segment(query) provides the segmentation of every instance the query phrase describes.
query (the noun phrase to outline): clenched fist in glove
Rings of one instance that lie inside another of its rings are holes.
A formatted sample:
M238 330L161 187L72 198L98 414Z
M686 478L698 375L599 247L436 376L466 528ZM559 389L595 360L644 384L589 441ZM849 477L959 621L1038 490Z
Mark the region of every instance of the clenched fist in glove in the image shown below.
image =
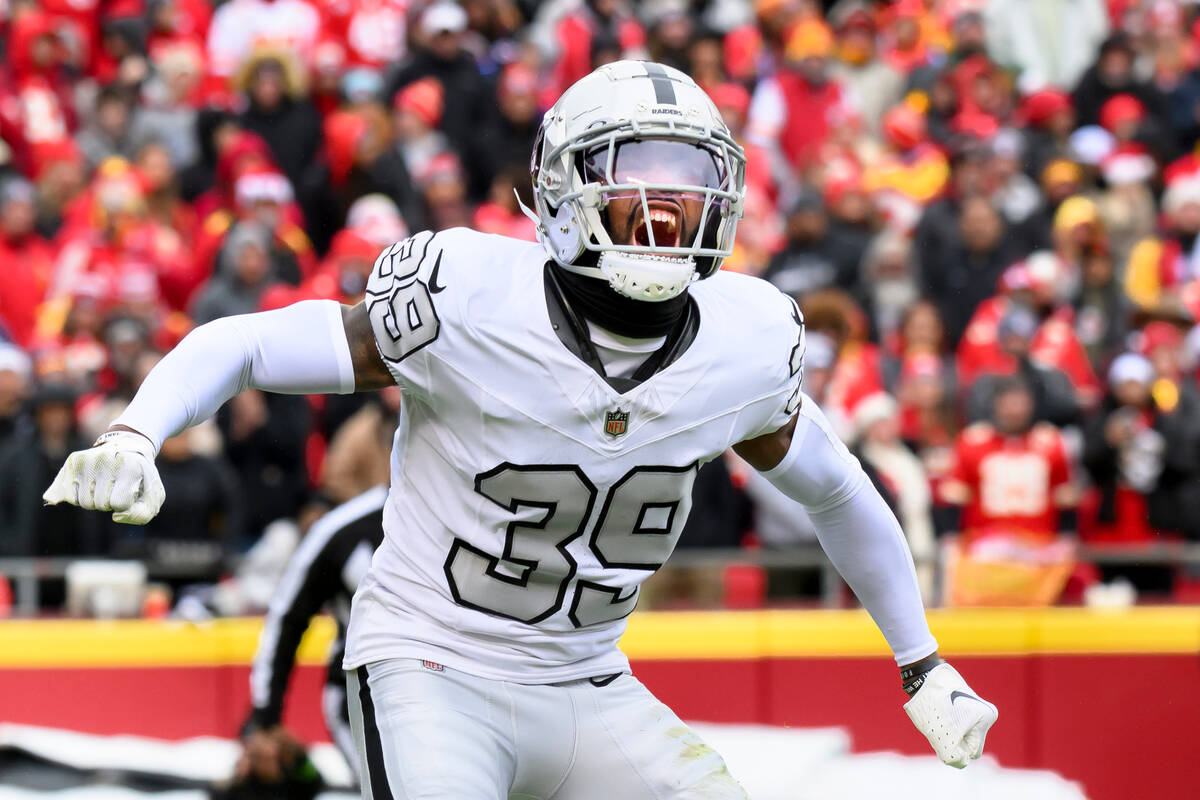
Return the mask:
M945 763L960 769L982 755L986 734L998 717L997 707L978 696L953 667L939 659L937 665L906 682L906 690L911 691L911 699L903 706L916 728L929 740L939 758Z
M150 440L140 434L127 431L111 431L102 435L92 448L71 453L43 497L44 502L52 505L67 502L85 509L111 511L114 522L132 524L146 524L158 513L165 498L165 491L154 463L155 449Z

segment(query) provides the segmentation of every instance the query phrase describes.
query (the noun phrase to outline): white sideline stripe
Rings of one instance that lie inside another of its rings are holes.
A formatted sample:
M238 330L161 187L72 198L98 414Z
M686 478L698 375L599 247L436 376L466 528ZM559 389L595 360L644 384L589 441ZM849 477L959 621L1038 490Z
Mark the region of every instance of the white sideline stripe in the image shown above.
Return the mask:
M388 487L379 486L368 490L329 511L312 525L289 562L268 608L256 653L252 663L250 680L252 701L257 708L265 705L269 698L275 652L282 617L294 601L315 558L340 529L380 508L386 500Z
M122 787L110 786L93 786L45 792L41 792L15 787L0 785L0 800L208 800L209 794L202 790L184 790L146 793ZM358 793L342 792L324 792L316 795L316 800L359 800Z
M207 800L207 792L200 790L191 790L169 791L150 794L120 787L98 786L81 787L56 791L40 792L16 787L0 785L0 800L147 800L152 796L157 800Z
M926 800L1088 800L1081 787L1048 770L1004 768L987 756L961 771L948 768L932 756L905 756L893 753L849 753L850 735L840 728L800 729L765 726L692 723L691 727L724 757L733 775L741 781L753 800L879 800L881 786L888 787L887 797L919 797ZM52 761L85 768L120 768L206 780L220 780L230 776L239 748L237 741L205 738L173 742L130 736L98 736L37 727L0 724L0 746L12 744ZM61 792L35 792L0 785L0 800L203 800L203 792L141 793L118 787L82 787ZM334 770L325 771L331 760L343 761L333 744L312 746L310 753L319 770L332 782ZM330 792L321 800L356 800L357 795Z

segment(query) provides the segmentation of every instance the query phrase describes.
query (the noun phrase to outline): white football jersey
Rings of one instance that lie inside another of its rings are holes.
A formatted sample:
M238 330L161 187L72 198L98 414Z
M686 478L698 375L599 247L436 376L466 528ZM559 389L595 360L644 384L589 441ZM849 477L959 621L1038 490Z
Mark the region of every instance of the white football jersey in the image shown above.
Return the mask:
M345 658L347 669L389 658L425 658L480 677L524 683L550 683L624 671L629 663L616 647L643 580L667 560L684 526L697 469L735 443L781 428L799 405L804 329L795 303L764 281L723 271L690 287L701 319L693 342L675 361L622 395L560 340L548 311L544 275L547 254L539 244L457 229L434 234L424 232L387 249L375 264L365 295L379 350L405 396L392 457L392 482L384 516L385 537L354 599Z

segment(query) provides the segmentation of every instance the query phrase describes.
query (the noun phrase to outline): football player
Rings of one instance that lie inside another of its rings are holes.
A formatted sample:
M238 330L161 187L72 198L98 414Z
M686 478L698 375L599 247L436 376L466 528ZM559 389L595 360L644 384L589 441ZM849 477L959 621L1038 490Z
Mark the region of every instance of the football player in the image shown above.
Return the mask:
M377 389L395 381L405 393L384 520L385 538L354 598L345 659L354 732L366 798L744 798L719 757L633 677L617 643L643 580L668 558L681 531L698 466L731 447L785 493L806 505L826 552L882 630L900 668L908 714L944 761L960 768L979 756L997 713L941 658L926 623L910 554L896 519L813 403L801 393L804 327L796 305L764 281L718 270L731 250L744 202L744 157L710 99L686 74L654 63L621 61L601 67L572 86L544 117L532 163L540 244L462 230L421 233L385 249L374 266L364 301L352 308L321 300L213 322L195 330L156 366L129 407L91 449L71 454L45 499L112 511L116 521L140 523L154 516L164 497L152 462L162 439L203 419L244 388L303 393Z

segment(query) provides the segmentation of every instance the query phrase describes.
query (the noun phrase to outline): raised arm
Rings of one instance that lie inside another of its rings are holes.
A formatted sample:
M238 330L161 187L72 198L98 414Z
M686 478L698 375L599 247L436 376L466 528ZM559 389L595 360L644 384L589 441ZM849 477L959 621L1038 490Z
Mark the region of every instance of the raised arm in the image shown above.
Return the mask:
M228 400L248 388L290 394L341 393L380 388L392 380L377 350L365 306L344 307L334 301L312 300L271 311L219 319L195 329L151 370L129 406L92 448L71 454L43 498L48 503L68 502L84 508L111 511L116 522L143 524L153 518L163 503L163 491L153 460L165 439L210 417Z
M898 521L853 456L832 431L822 412L807 396L790 422L779 430L735 445L735 451L785 494L806 506L822 548L882 631L900 667L902 687L911 697L904 709L944 762L960 768L981 755L986 734L998 715L994 706L978 697L952 667L940 659L935 641L927 625L912 558Z

